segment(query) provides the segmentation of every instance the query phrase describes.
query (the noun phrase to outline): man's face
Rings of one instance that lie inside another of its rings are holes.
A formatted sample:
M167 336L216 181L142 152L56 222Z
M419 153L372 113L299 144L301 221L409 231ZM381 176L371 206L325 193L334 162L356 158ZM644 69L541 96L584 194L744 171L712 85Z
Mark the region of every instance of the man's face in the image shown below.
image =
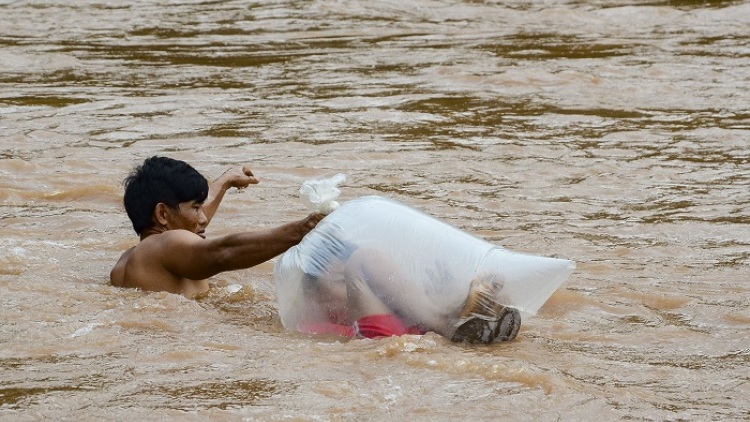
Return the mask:
M171 219L169 229L182 229L190 231L197 234L203 238L205 238L205 229L208 223L208 221L203 208L203 203L194 201L179 203L179 209L172 211L170 221Z

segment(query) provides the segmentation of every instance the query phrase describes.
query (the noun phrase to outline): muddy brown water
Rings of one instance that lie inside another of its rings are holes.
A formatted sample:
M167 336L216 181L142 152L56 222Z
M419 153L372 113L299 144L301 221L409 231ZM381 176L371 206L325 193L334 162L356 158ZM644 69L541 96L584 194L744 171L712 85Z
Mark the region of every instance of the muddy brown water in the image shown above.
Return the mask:
M739 1L443 1L34 1L1 1L0 11L0 419L4 421L162 420L167 421L365 421L750 420L750 225L750 3ZM455 344L435 335L352 341L288 333L279 323L272 276L273 262L216 277L214 291L200 300L109 287L107 273L122 251L137 242L121 205L122 179L135 164L156 153L186 160L210 178L237 164L252 166L262 184L227 196L209 231L215 235L270 226L306 215L296 192L304 179L346 173L343 200L374 194L397 199L508 249L577 261L577 271L535 316L525 321L517 341L485 347Z

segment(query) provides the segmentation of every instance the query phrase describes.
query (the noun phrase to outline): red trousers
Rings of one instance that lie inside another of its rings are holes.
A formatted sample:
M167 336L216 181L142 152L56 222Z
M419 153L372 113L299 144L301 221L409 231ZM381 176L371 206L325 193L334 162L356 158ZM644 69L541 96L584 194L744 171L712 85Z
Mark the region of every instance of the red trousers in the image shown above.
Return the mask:
M402 320L393 315L385 314L379 315L372 315L360 318L353 326L349 326L331 323L317 323L307 324L301 327L301 331L312 334L330 334L349 337L354 337L358 335L367 338L374 338L396 336L400 336L406 334L425 334L415 327L407 327Z

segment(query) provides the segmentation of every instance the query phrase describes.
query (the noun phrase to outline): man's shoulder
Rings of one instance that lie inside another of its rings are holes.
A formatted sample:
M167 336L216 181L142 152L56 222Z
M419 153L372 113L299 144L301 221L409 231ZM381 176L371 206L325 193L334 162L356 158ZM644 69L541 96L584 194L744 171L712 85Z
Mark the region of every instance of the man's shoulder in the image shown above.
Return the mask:
M113 268L110 273L110 283L115 286L122 287L125 283L125 278L124 276L126 267L132 254L136 247L134 246L123 252L121 256Z
M120 287L137 287L146 290L162 290L173 291L163 287L155 286L152 281L156 279L162 280L166 279L170 280L170 272L167 268L167 261L170 261L172 256L181 256L180 245L186 245L200 237L194 233L184 230L170 230L160 233L154 233L140 240L138 244L124 252L110 273L110 281L112 285Z
M176 247L187 242L193 237L190 235L197 236L188 231L182 230L170 230L160 233L156 233L148 236L140 240L140 242L123 253L118 263L124 265L133 262L140 264L147 262L159 261L164 254L168 254Z
M135 249L146 250L155 247L160 249L166 246L172 246L184 243L193 242L200 239L200 236L187 230L177 229L179 230L168 230L164 232L151 235L141 240Z

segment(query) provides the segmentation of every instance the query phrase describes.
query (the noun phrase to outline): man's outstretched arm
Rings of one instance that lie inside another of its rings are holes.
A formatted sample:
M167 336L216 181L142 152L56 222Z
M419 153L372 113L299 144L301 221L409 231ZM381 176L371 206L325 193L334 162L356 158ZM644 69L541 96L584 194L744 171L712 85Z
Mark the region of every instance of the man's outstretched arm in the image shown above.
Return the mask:
M312 230L324 216L320 214L312 214L304 219L265 230L232 234L210 239L203 239L191 232L180 230L163 233L162 247L171 252L163 257L164 268L173 274L193 280L205 279L225 271L247 268L263 263L279 255L300 242L305 235Z

